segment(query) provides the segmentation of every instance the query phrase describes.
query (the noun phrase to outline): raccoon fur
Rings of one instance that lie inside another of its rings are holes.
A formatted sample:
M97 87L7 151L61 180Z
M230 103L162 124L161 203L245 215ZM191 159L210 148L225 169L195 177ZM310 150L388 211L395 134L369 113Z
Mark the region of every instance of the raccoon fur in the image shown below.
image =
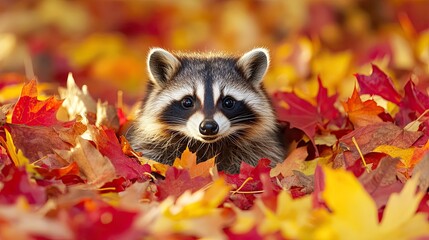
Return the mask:
M172 53L160 48L154 48L149 52L147 63L149 79L146 96L135 123L128 133L128 137L134 150L142 151L144 156L164 164L171 164L188 147L192 152L196 152L198 163L215 157L218 170L233 173L238 173L242 161L255 166L261 158L268 158L274 163L283 161L285 152L279 137L279 129L274 112L269 99L262 85L262 81L269 65L269 54L267 50L262 48L254 49L239 57L220 54L198 54Z

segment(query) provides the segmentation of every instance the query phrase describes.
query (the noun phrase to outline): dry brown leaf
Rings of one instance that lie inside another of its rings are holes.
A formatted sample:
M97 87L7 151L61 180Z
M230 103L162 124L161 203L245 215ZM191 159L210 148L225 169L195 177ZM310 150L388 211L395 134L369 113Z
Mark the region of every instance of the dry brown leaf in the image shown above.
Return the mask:
M69 120L75 119L79 115L83 117L83 123L87 124L89 120L86 114L91 113L95 114L97 111L97 104L94 100L89 93L86 85L82 85L82 90L77 86L71 73L69 73L67 81L67 88L59 88L59 95L64 101L62 105L67 111L69 116Z
M84 176L88 182L87 184L92 186L99 187L112 180L116 177L116 172L114 167L109 159L101 154L96 147L95 147L88 141L80 137L76 141L76 146L68 151L64 150L56 150L55 152L64 159L70 162L76 162Z
M96 127L97 126L99 127L104 126L111 129L112 129L116 131L118 130L120 126L119 123L119 119L116 108L113 106L108 104L108 102L103 102L102 104L101 100L98 100L97 105Z

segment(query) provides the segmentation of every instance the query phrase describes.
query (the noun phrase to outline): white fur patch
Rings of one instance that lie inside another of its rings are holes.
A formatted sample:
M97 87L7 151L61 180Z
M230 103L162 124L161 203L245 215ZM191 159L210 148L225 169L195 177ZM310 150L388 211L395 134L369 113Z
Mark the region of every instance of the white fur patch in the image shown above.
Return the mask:
M223 114L219 112L216 112L214 116L214 120L216 121L219 126L219 130L218 135L220 135L221 136L226 134L230 128L231 125L229 120Z
M202 107L204 104L204 99L205 91L203 83L197 83L196 86L196 97L200 100L201 104Z
M202 140L201 137L201 135L199 131L199 127L200 123L204 120L204 117L203 113L199 112L194 113L188 120L186 125L187 129L187 131L185 132L187 135L196 139Z
M216 104L219 99L221 92L221 90L219 85L216 81L213 85L213 93L214 103Z

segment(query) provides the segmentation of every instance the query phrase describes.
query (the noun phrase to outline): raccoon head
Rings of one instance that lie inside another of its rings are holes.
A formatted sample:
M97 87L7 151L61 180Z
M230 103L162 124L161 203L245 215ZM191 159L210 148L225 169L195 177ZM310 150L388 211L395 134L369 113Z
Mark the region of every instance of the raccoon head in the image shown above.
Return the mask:
M203 143L213 143L223 139L229 139L233 144L239 137L252 139L265 132L274 132L276 126L274 114L269 100L262 86L262 81L269 65L269 55L267 49L259 48L249 51L240 57L236 57L213 54L173 54L163 49L155 48L149 52L147 63L150 81L150 85L146 99L140 118L140 128L146 134L162 138L179 135L189 139L193 139Z

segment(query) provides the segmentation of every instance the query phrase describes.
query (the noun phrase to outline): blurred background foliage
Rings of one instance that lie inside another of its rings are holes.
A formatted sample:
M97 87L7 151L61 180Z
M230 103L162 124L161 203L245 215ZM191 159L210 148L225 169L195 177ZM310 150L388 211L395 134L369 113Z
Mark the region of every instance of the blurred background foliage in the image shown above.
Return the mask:
M238 54L258 46L267 47L271 53L271 68L265 80L269 93L279 90L294 90L302 96L316 95L318 75L332 93L339 92L341 98L350 96L355 82L353 74L357 72L370 74L370 63L376 64L390 75L400 90L404 81L412 77L420 89L429 88L429 0L327 0L242 1L208 0L201 1L187 0L176 1L160 0L100 0L96 1L38 0L0 0L0 93L7 93L3 88L11 83L18 83L35 75L40 82L64 85L69 72L73 73L78 85L87 84L93 96L115 102L118 90L123 90L125 102L131 103L142 97L147 79L145 59L149 48L156 46L170 50L191 51L225 51Z

